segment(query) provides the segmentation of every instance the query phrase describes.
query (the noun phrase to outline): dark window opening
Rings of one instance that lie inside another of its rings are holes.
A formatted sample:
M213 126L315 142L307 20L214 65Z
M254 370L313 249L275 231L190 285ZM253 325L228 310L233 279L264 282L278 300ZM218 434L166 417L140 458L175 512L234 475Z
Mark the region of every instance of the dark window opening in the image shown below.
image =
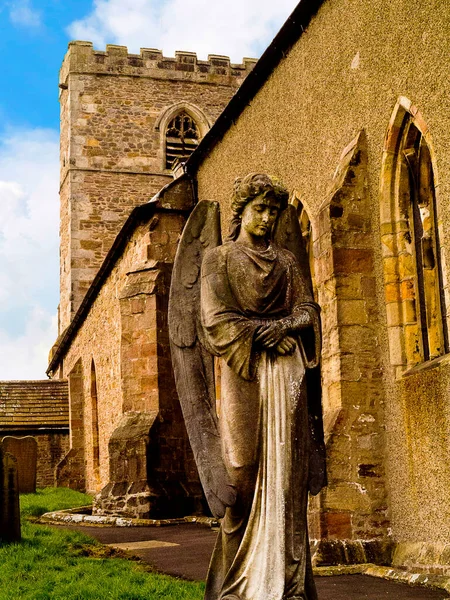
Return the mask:
M166 131L166 169L172 169L181 162L185 162L197 147L200 139L200 133L197 125L192 117L185 112L181 112L174 117L170 122Z
M423 360L430 360L449 351L445 307L436 204L434 178L430 150L422 134L411 121L404 137L403 152L404 164L407 168L402 170L405 176L400 187L406 201L404 205L406 219L409 224L409 231L407 232L414 256L415 270L416 308L421 334Z
M94 361L92 359L91 368L91 401L92 435L93 470L97 480L99 477L100 456L99 439L98 407L96 373Z
M313 252L313 243L312 226L310 218L303 204L294 191L294 195L291 199L291 203L293 203L296 208L304 246L307 252L313 289L314 297L317 298L317 287L315 281L314 259Z

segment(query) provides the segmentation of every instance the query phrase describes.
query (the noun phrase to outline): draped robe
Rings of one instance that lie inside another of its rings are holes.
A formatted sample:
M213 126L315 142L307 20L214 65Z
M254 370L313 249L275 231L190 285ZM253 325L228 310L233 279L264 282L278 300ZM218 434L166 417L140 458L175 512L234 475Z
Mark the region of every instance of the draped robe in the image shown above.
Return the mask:
M288 251L273 245L260 252L236 242L230 242L206 252L202 266L201 289L201 314L204 339L202 343L215 355L221 357L221 394L219 424L224 462L231 481L237 491L237 503L226 510L208 574L205 600L252 600L317 599L312 573L306 520L310 442L305 368L317 365L319 344L312 349L303 347L301 335L295 334L297 346L293 354L281 355L274 351L255 346L254 337L259 327L274 320L295 316L306 310L313 325L310 329L320 338L318 310L300 273L294 256Z

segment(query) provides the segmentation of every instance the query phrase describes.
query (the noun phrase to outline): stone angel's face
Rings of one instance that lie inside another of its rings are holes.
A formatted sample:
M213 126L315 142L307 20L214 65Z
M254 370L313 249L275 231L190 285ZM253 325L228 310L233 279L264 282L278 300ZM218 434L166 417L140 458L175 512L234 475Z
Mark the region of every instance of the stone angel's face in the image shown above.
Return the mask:
M244 208L241 219L241 227L249 234L254 237L259 238L270 236L273 226L277 219L280 209L280 203L274 196L270 195L262 196L261 194L249 202Z

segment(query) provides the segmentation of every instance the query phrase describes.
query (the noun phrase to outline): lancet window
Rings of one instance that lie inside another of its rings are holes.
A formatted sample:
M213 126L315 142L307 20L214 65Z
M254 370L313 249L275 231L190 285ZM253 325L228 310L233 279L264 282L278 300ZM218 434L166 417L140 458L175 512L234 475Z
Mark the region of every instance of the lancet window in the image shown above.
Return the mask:
M431 135L421 113L406 97L400 97L394 110L385 141L385 150L383 155L380 197L382 247L384 260L385 292L391 364L396 367L398 376L417 364L434 359L449 352L449 348L446 303L448 284L443 266L440 239L439 197Z
M299 223L304 245L308 255L309 263L313 286L314 294L316 294L315 275L314 266L313 247L312 224L308 213L297 191L294 190L289 200L296 208Z
M405 233L405 252L413 255L415 268L414 283L415 309L420 332L420 352L424 361L432 359L448 351L447 327L445 321L445 306L437 216L433 168L429 148L424 137L411 120L406 126L402 141L399 181L399 191L407 229Z
M200 141L200 131L195 121L186 111L182 111L175 116L169 123L166 130L166 169L173 169L178 163L183 162L193 153Z
M92 449L93 467L95 476L98 477L99 473L100 456L99 447L99 433L98 410L97 383L95 365L92 359L91 366L91 387L90 385L91 405L92 431Z

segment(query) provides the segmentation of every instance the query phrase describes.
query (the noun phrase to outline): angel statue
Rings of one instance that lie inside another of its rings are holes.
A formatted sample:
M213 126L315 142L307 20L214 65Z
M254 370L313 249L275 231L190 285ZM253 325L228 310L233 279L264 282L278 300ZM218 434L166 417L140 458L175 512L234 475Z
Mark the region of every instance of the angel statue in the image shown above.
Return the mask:
M207 577L205 600L317 600L312 571L306 518L308 493L317 494L326 482L321 406L319 361L321 340L319 308L313 299L309 266L294 205L288 204L288 192L279 181L264 174L250 174L235 182L232 204L233 217L228 242L221 244L219 203L205 201L198 203L185 226L174 265L169 307L169 326L172 356L177 387L186 425L202 484L212 513L223 520ZM220 357L220 411L217 410L214 357Z

